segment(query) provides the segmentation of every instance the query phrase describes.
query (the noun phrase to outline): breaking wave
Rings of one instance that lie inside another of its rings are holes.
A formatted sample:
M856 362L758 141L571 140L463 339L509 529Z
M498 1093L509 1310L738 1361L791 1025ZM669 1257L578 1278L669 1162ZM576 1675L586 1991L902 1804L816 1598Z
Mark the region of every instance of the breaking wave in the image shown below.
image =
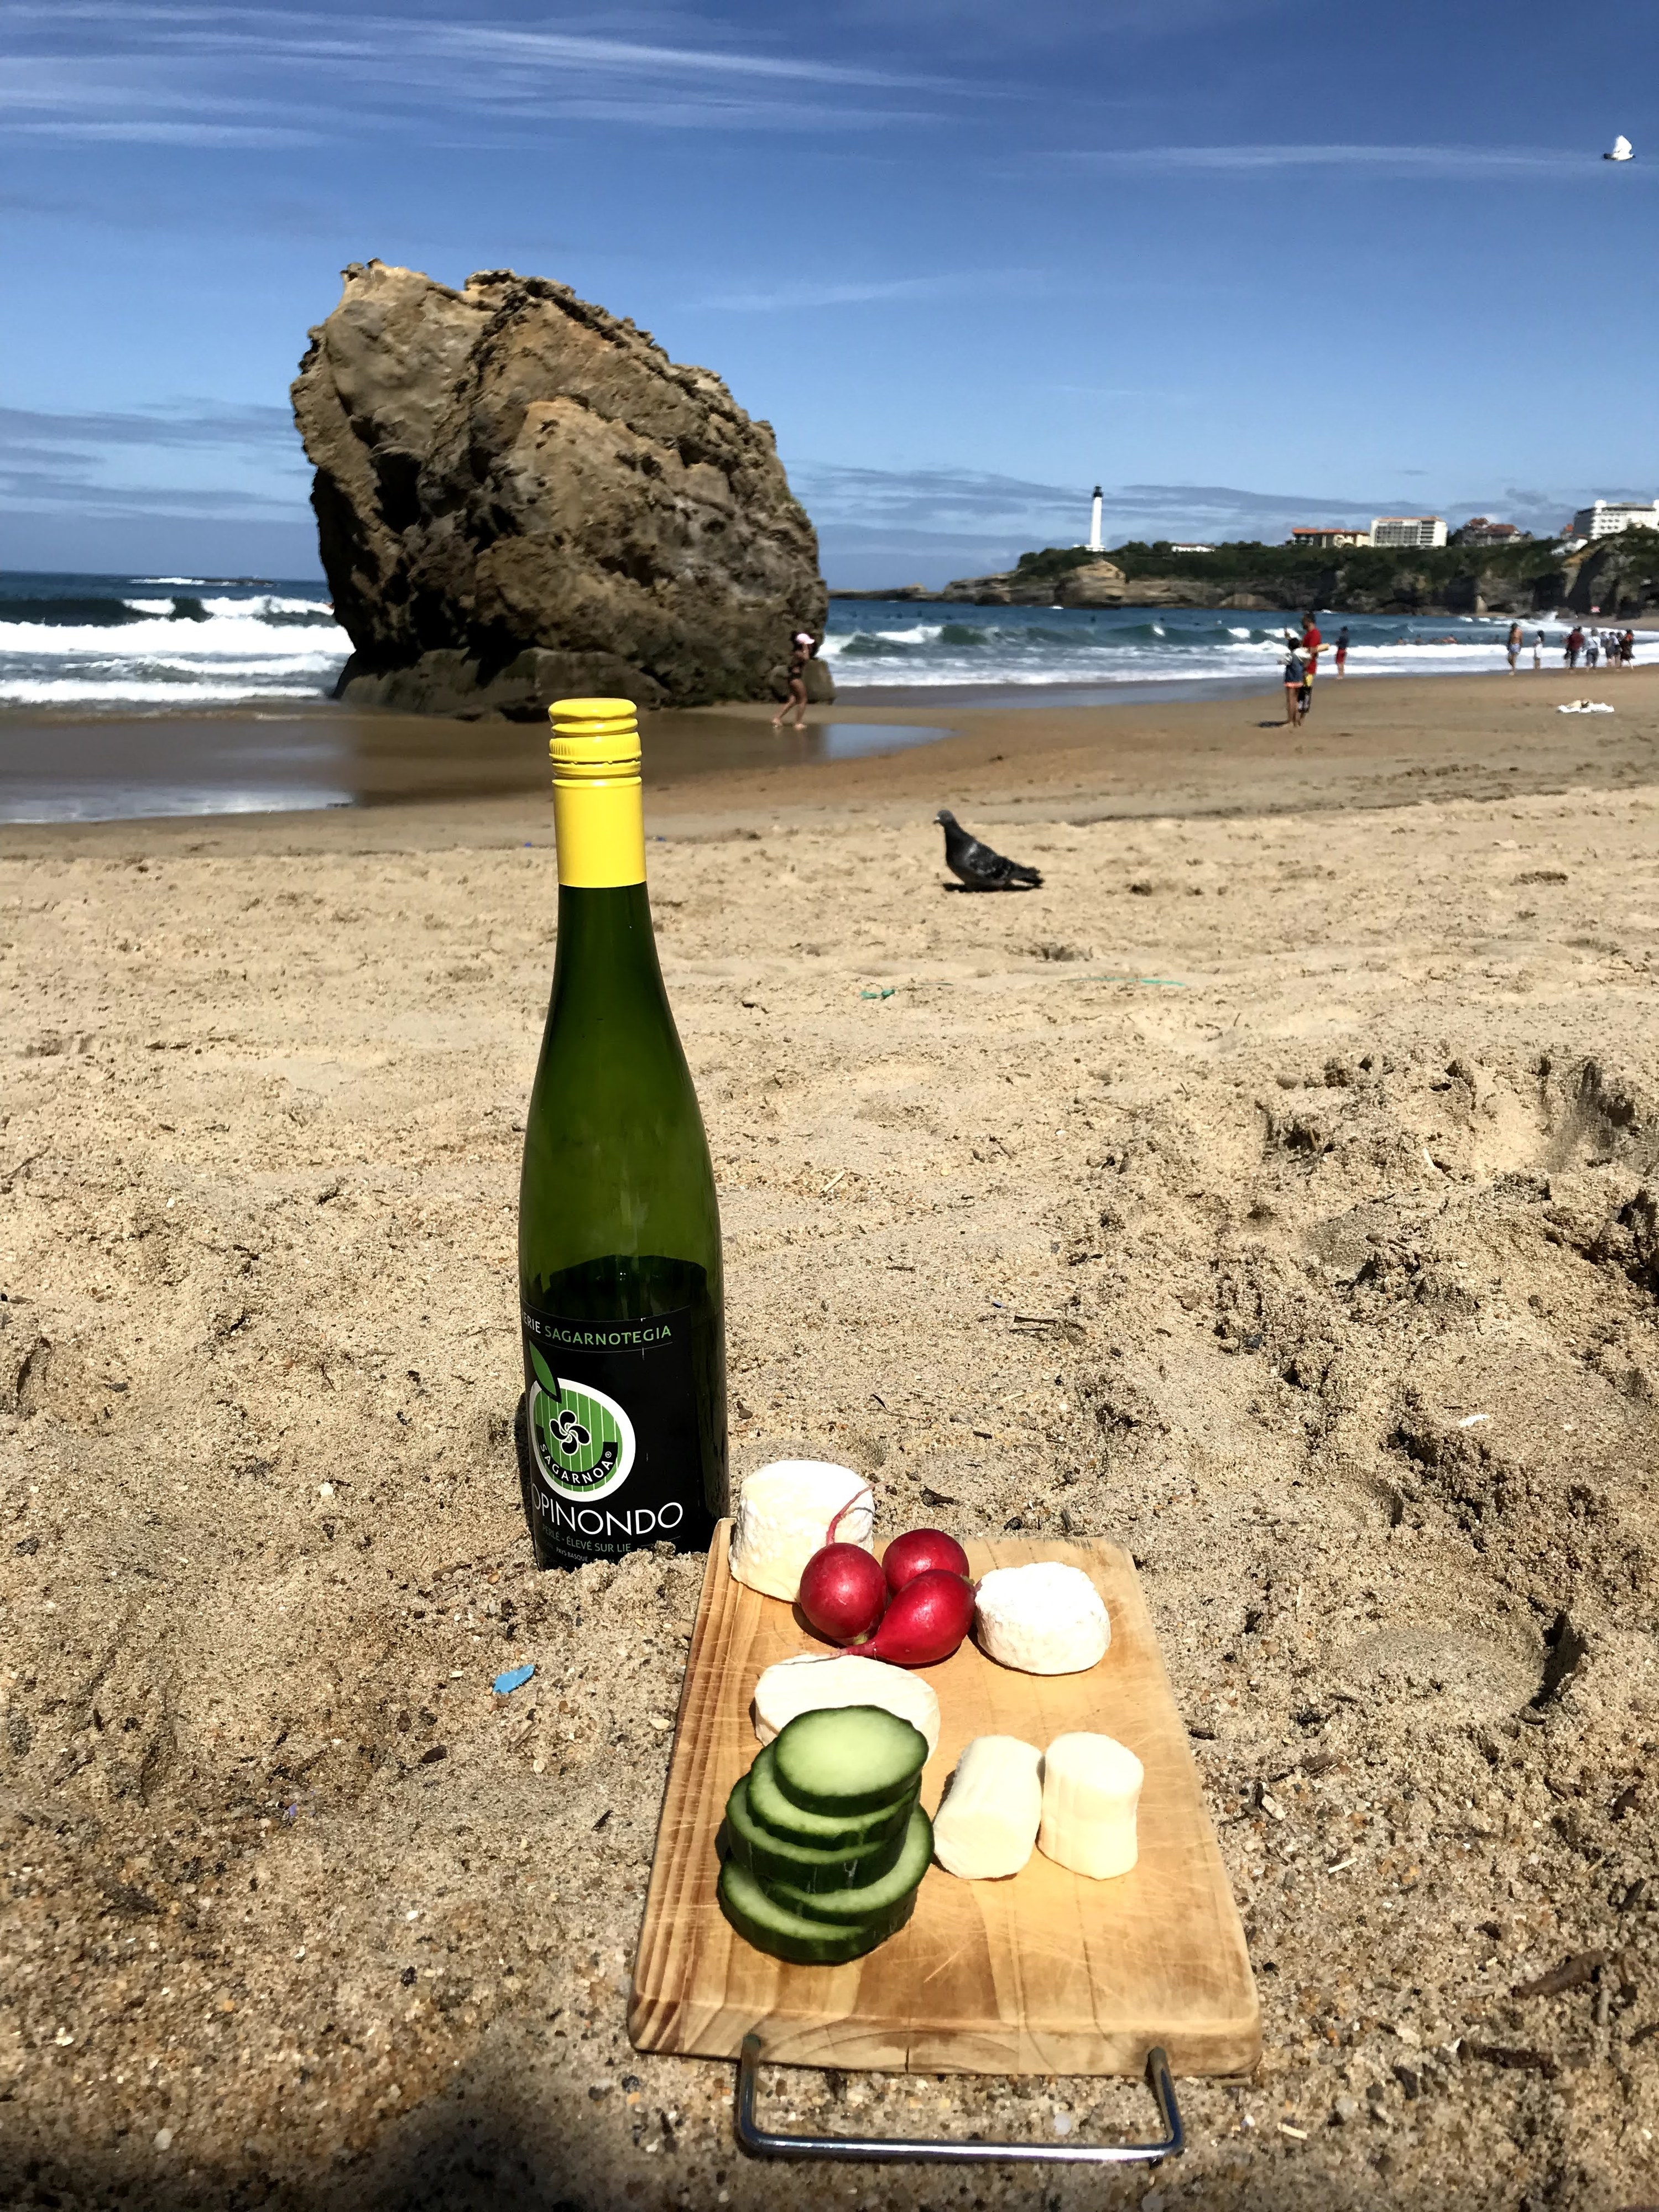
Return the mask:
M183 577L76 577L0 574L0 704L105 709L147 706L218 705L271 698L317 698L330 692L350 648L319 585Z

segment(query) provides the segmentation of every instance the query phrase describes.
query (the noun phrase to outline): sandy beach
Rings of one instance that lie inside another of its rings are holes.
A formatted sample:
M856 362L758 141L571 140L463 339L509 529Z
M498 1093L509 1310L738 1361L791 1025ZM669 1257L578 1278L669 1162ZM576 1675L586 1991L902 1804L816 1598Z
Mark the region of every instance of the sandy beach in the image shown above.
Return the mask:
M1659 1252L1659 672L1334 683L1294 732L1272 696L1092 709L836 708L836 720L949 724L948 738L868 759L696 755L697 714L646 721L652 889L665 969L710 1130L726 1237L734 1471L803 1451L868 1472L885 1524L1109 1534L1137 1557L1251 1943L1267 2054L1249 2081L1182 2084L1192 2148L1155 2179L753 2166L732 2146L729 2068L633 2054L623 2016L702 1560L647 1554L571 1576L532 1571L513 1460L517 1153L551 967L556 877L537 730L488 732L494 787L398 789L392 803L257 817L0 828L0 1423L4 2003L0 2179L7 2202L80 2207L491 2208L1199 2205L1221 2212L1425 2206L1608 2212L1659 2203L1659 1580L1656 1579ZM966 2136L1139 2133L1151 2108L1134 2083L775 2072L764 2096L786 2124ZM942 803L1046 877L1039 891L975 899L951 886L931 815ZM534 1682L496 1700L497 1669L527 1661Z

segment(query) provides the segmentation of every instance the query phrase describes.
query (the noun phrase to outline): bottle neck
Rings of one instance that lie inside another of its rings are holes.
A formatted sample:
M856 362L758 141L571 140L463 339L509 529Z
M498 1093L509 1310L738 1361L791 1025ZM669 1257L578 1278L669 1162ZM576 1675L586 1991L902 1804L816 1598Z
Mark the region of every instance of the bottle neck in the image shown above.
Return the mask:
M615 1023L645 1015L670 1020L645 883L588 888L561 881L558 897L557 934L551 1010L554 1018L596 1023L607 1030Z
M633 773L611 775L555 774L553 788L560 889L595 890L640 886L642 899L646 875L641 785L636 765ZM561 898L562 941L564 903Z

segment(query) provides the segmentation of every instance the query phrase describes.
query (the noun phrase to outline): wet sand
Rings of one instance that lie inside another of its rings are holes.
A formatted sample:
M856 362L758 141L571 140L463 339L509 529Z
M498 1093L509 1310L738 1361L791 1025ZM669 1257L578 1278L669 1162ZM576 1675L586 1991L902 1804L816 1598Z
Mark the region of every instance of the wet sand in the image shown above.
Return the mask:
M471 800L546 788L545 733L536 726L362 712L321 702L286 710L270 707L216 713L84 718L0 713L0 822L207 817ZM661 714L650 718L653 780L674 784L693 776L752 769L778 757L815 763L929 742L942 733L935 716L820 715L804 735L775 738L763 709Z
M731 2147L729 2069L634 2055L623 2017L701 1562L649 1555L569 1577L532 1571L511 1449L517 1148L550 969L555 888L546 801L511 793L308 815L0 830L0 1939L6 1960L0 2195L67 2207L600 2208L1089 2207L1157 2197L1223 2212L1627 2208L1659 2201L1658 1663L1659 911L1659 681L1609 684L1615 717L1558 717L1554 678L1332 686L1291 744L1235 702L977 717L937 746L880 758L654 779L650 865L665 972L709 1127L726 1237L734 1466L808 1450L870 1473L884 1524L1111 1534L1136 1553L1245 1921L1264 2007L1267 2057L1249 2081L1182 2086L1193 2148L1155 2179L750 2166ZM786 2125L1057 2139L1144 2129L1144 2091L1093 2081L767 2074L765 2104ZM988 899L953 894L929 817L942 799L1045 874L1042 890ZM496 1701L495 1672L524 1661L534 1682Z
M1583 674L1319 681L1313 717L1287 732L1278 696L1158 699L1103 707L839 707L811 710L806 735L770 730L770 708L757 705L647 715L642 725L648 815L659 831L718 829L734 808L803 820L854 810L898 820L923 807L972 805L994 822L1058 805L1086 818L1392 804L1425 796L1487 798L1648 775L1659 742L1659 667L1586 684ZM136 786L179 787L191 775L218 788L234 781L258 801L249 822L209 811L143 824L138 841L180 834L202 851L273 828L307 846L549 833L544 737L535 726L371 714L323 707L291 716L259 714L93 721L0 716L0 797L25 780L70 793L128 778ZM298 780L326 784L336 803L283 811L280 793ZM52 825L0 821L0 849L33 850ZM121 822L63 824L70 838L124 842ZM1610 702L1613 715L1560 715L1559 705L1587 695Z

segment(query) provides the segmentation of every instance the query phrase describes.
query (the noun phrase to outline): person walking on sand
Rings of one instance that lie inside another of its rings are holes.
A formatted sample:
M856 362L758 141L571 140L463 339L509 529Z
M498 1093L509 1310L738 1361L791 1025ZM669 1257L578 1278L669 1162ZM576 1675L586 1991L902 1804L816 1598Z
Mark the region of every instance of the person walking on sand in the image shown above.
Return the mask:
M1577 669L1579 653L1584 643L1583 629L1576 623L1565 640L1564 655L1568 670Z
M1584 665L1587 671L1594 671L1598 665L1599 651L1599 635L1592 630L1584 641L1583 648Z
M1533 647L1533 667L1535 672L1541 670L1546 639L1544 631L1540 629L1535 634Z
M773 719L772 727L778 731L792 711L795 714L794 727L798 732L805 729L807 702L806 684L806 667L816 649L812 635L804 630L794 633L787 669L788 696Z
M1506 641L1506 650L1509 671L1513 673L1516 672L1522 641L1522 630L1518 622L1513 622L1510 626Z
M1284 670L1286 712L1285 721L1287 726L1294 726L1299 725L1304 712L1303 697L1305 678L1304 666L1294 640L1291 640Z
M1334 654L1335 671L1339 679L1346 676L1346 665L1349 647L1349 627L1345 624L1339 632L1335 643Z

